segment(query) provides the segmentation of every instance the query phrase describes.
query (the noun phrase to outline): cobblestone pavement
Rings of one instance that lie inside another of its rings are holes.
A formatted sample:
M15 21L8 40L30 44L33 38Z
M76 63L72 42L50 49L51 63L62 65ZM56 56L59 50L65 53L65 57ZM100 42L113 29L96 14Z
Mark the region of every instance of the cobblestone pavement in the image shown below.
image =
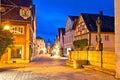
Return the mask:
M0 64L0 80L117 80L114 77L114 76L97 71L92 70L78 69L74 69L65 65L65 63L66 59L63 59L51 58L47 56L38 56L36 57L35 57L31 63L27 64Z

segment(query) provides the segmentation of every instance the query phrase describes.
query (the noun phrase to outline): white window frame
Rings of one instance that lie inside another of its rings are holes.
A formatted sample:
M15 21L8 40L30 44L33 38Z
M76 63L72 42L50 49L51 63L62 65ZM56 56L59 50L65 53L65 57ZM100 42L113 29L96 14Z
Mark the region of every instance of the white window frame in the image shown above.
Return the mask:
M11 58L12 60L17 59L24 59L24 45L15 45L15 47L18 46L22 47L22 51L21 58L12 58L11 53L12 55L11 50L11 48L9 53L8 56L9 61Z
M10 31L14 34L24 34L24 26L18 25L12 25L10 29Z

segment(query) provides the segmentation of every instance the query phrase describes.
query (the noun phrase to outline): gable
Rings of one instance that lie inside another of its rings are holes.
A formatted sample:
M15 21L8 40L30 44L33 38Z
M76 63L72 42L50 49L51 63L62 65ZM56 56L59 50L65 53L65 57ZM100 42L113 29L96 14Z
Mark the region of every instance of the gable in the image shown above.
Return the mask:
M101 32L114 32L114 17L108 16L97 14L93 14L81 13L81 15L83 18L89 31L92 32L97 32L97 29L96 22L97 19L99 16L102 22L101 28Z
M78 19L78 16L68 16L66 23L65 31L68 32L66 31L73 30L76 24L76 20Z
M80 16L77 22L75 30L76 34L80 34L78 35L88 33L89 31L87 28L85 21L84 21L82 16Z
M70 18L68 16L65 29L66 32L70 30L72 26L72 22Z

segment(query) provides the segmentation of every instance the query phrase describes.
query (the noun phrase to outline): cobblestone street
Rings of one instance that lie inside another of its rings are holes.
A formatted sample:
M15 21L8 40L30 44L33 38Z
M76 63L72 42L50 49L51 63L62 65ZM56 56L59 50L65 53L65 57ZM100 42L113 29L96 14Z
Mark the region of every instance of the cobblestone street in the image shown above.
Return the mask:
M80 69L74 69L65 65L65 63L66 59L56 58L55 58L48 56L42 55L40 56L36 56L31 63L27 64L0 64L0 80L117 80L114 77L114 76L97 71L92 70Z

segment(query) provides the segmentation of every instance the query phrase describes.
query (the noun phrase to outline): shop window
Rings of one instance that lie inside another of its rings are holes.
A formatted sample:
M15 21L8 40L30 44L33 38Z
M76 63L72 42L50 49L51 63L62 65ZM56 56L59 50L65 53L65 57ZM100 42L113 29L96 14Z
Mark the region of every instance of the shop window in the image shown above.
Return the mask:
M11 58L21 58L23 53L22 52L22 46L15 46L15 47L11 49Z

